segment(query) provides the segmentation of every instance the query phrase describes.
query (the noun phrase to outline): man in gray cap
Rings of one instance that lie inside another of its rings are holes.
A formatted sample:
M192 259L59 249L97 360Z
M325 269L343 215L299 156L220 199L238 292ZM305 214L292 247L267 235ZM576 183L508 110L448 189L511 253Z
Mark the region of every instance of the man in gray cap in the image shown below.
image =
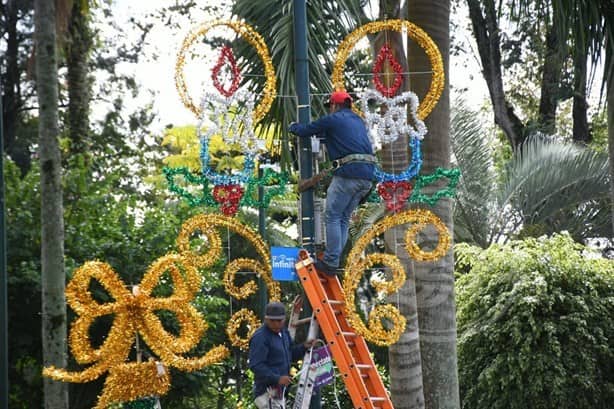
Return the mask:
M295 344L285 326L286 312L284 304L279 302L270 302L265 309L264 323L251 337L249 345L249 367L254 374L255 381L254 388L255 405L260 409L285 409L285 400L284 395L287 388L291 382L291 378L289 374L291 363L303 357L306 349L312 347L316 340L310 340L302 344Z

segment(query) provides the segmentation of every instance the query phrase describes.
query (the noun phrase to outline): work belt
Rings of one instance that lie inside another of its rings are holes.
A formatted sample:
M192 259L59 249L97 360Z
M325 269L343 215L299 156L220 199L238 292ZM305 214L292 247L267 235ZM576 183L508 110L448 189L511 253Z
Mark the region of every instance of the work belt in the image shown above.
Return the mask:
M340 167L348 163L356 162L369 163L376 163L377 159L374 155L368 154L350 154L338 159L332 161L332 170L338 169Z

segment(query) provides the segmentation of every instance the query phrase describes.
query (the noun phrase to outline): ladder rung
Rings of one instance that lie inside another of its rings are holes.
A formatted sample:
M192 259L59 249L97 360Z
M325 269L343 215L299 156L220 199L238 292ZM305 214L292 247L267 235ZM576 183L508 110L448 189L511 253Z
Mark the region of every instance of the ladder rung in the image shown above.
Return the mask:
M355 366L359 369L371 369L373 366L369 364L356 364Z
M293 326L297 327L297 326L305 324L310 322L312 318L311 317L307 317L307 318L300 319L293 323Z
M350 332L345 331L341 333L343 334L342 335L346 337L355 337L357 334L354 332Z
M329 299L328 302L329 304L334 305L344 305L344 301L336 300Z
M387 400L386 398L382 397L370 397L370 400L373 402L382 402Z

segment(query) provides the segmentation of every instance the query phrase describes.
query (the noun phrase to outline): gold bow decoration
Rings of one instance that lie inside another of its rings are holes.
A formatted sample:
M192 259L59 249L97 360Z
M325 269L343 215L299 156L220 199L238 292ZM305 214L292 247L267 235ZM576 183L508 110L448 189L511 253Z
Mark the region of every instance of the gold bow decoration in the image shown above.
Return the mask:
M373 239L387 230L395 226L408 223L413 225L405 232L405 248L412 258L419 261L433 261L445 255L450 246L450 235L446 226L433 212L425 209L413 209L386 217L371 227L367 232L359 238L348 255L343 285L346 302L345 307L348 321L352 327L366 339L378 345L390 345L396 343L405 329L406 319L397 308L389 304L378 305L370 312L367 327L364 323L355 308L355 294L364 271L377 263L389 267L392 273L392 280L388 282L377 281L373 283L376 290L385 295L389 295L399 290L406 280L406 273L398 257L394 255L377 253L363 257L366 248ZM438 243L432 251L423 251L416 241L417 234L430 224L438 231ZM385 329L382 322L383 318L393 324L391 328Z
M248 281L240 287L235 285L236 275L239 271L253 272L258 277L262 278L267 288L268 298L272 301L279 301L281 296L280 284L272 279L270 252L267 245L259 235L241 222L234 218L219 214L202 214L193 217L185 222L177 239L177 245L183 257L192 257L192 262L199 267L208 267L212 265L221 257L222 241L218 229L226 228L241 236L251 244L261 261L245 258L240 258L230 261L225 268L223 280L226 292L238 300L245 299L256 293L258 287L255 281ZM244 308L234 313L230 319L226 331L232 345L244 349L248 348L249 340L261 323L253 311ZM197 232L201 233L203 241L207 243L208 250L203 255L195 255L190 247L190 240ZM243 338L238 335L239 330L244 322L248 332Z
M200 288L202 279L195 266L185 257L175 254L169 254L160 258L149 267L140 285L131 292L127 290L118 275L108 264L97 261L89 261L77 270L65 290L68 303L78 316L71 326L69 344L76 361L82 365L93 364L79 373L53 367L44 368L43 374L56 380L80 383L92 381L108 371L109 375L96 407L100 409L106 408L110 403L134 400L145 396L165 394L171 385L167 367L174 367L186 371L193 371L222 360L230 354L226 346L216 346L202 357L183 357L182 355L196 346L207 328L206 323L191 302ZM153 352L160 358L160 362L127 362L131 348L138 333ZM96 349L92 347L89 337L90 328L98 318L111 315L115 318L112 325L102 345ZM174 313L180 325L179 335L175 336L166 330L155 312L165 310ZM153 297L152 292L165 272L170 274L174 289L172 294L166 297ZM92 296L89 287L92 280L98 281L115 301L100 304Z

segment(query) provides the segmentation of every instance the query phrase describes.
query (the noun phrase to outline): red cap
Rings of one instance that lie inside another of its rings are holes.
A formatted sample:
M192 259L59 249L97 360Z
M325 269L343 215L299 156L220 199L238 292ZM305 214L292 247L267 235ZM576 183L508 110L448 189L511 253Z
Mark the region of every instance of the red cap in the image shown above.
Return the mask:
M329 103L334 104L343 104L348 99L351 101L349 102L353 101L352 96L351 98L350 94L343 90L338 90L340 91L334 91L331 95L330 100L329 98Z

